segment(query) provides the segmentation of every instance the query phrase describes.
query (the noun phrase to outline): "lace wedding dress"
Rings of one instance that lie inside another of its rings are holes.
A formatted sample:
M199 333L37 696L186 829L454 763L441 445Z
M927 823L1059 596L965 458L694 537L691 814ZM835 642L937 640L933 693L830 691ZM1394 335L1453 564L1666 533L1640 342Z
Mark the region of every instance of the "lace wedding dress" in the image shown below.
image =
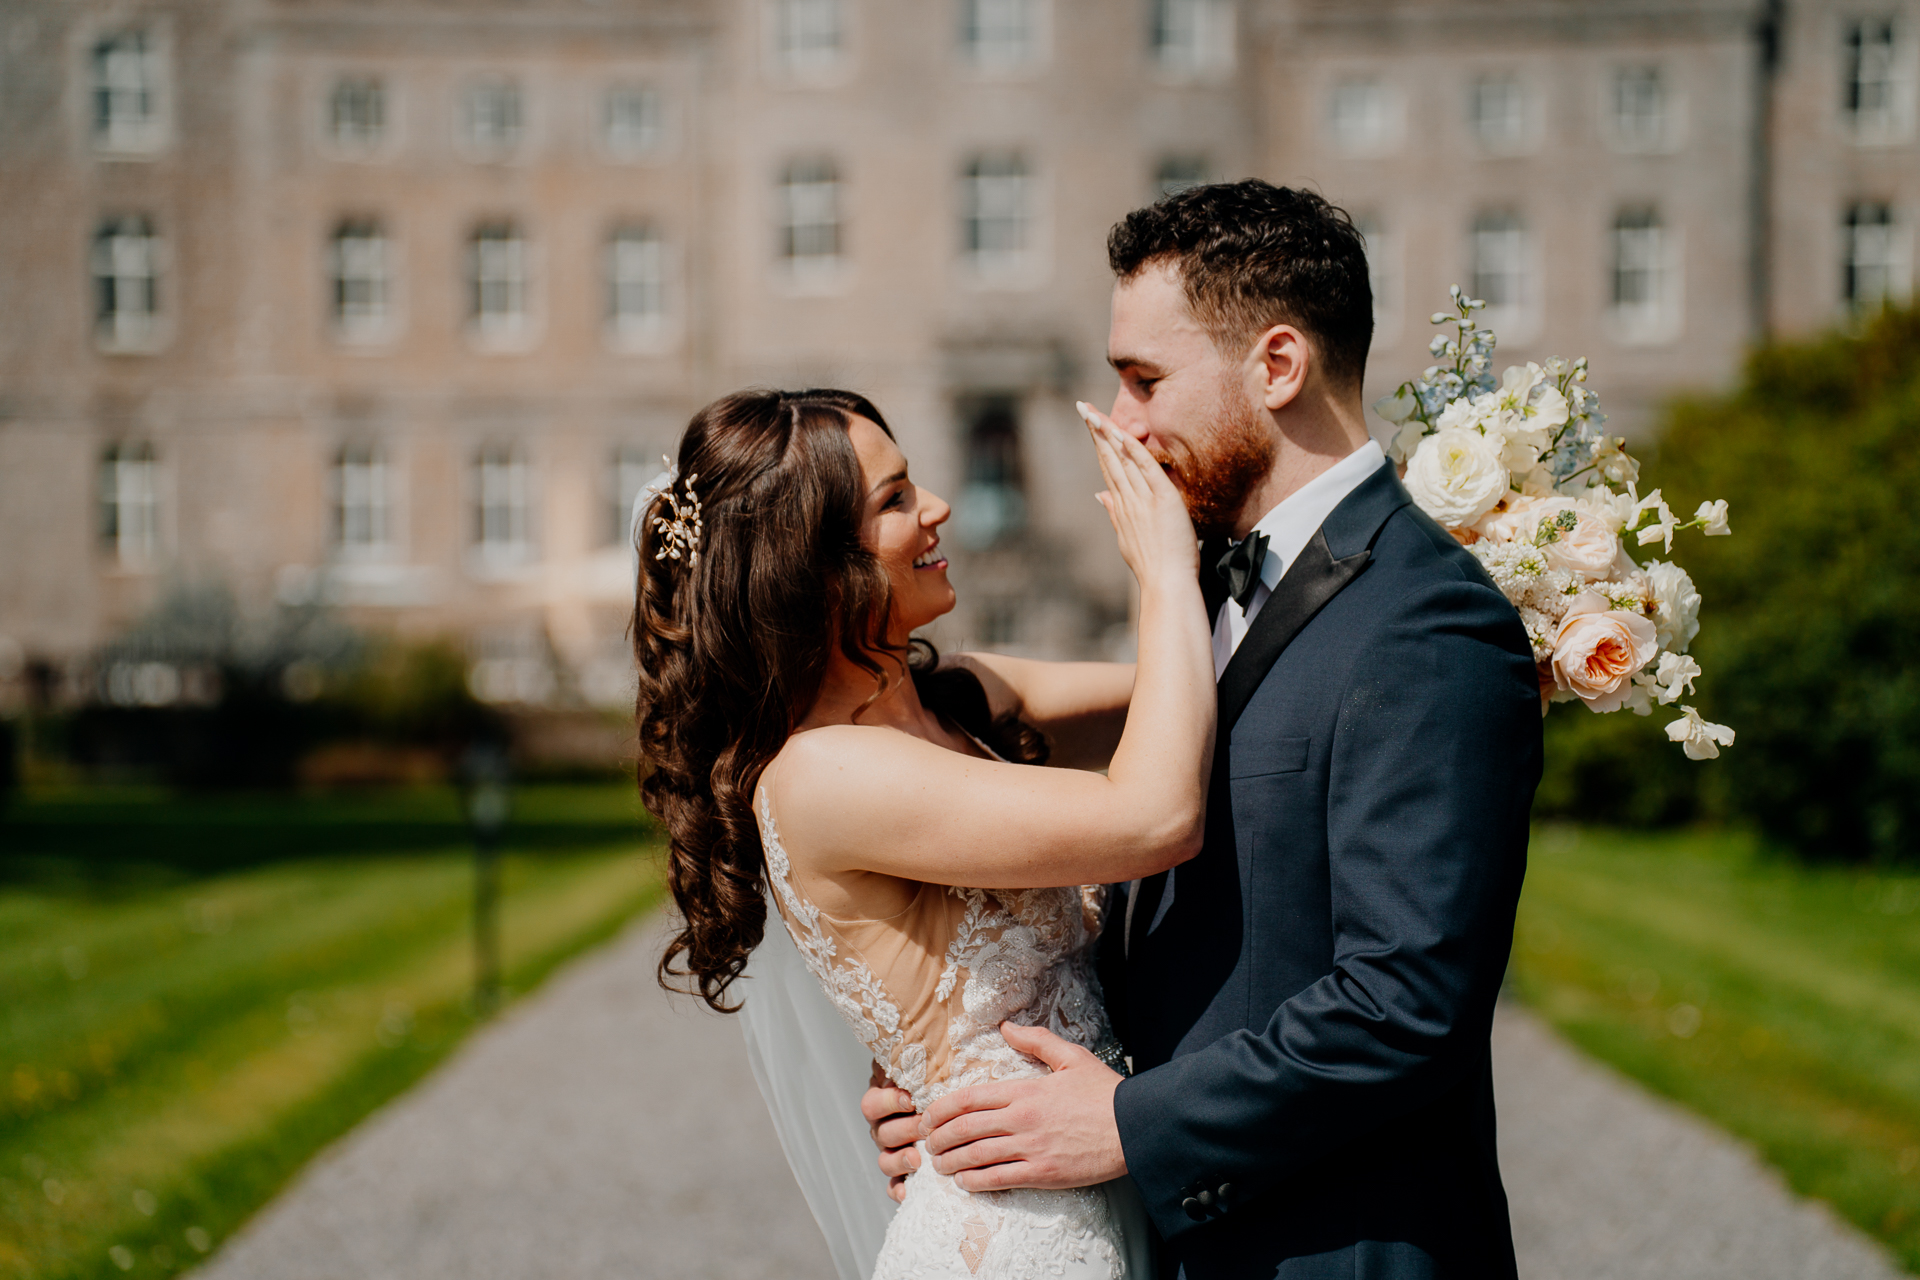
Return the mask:
M921 1110L952 1089L994 1080L1045 1075L1047 1068L1012 1049L997 1030L1002 1021L1041 1026L1096 1053L1114 1046L1090 954L1100 929L1106 894L1100 887L989 891L922 884L907 909L883 921L828 918L797 885L763 785L755 798L773 894L800 956L867 1050ZM923 1159L885 1236L873 1273L875 1280L1027 1280L1028 1276L1071 1280L1151 1280L1146 1216L1128 1179L1089 1188L967 1193Z

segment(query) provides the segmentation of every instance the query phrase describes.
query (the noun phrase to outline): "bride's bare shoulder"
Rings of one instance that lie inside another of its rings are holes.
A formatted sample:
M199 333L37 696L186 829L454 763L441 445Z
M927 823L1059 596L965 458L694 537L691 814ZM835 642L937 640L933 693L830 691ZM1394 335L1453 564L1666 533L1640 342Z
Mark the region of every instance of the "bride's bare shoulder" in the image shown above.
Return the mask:
M775 756L771 769L776 801L795 788L811 791L839 786L859 777L903 751L911 753L932 746L911 735L889 727L838 724L800 730L791 736Z
M812 825L823 820L836 826L847 820L859 821L867 809L897 781L908 776L924 776L929 768L938 768L941 756L954 753L894 728L840 724L802 730L789 737L764 775L771 800L786 825Z

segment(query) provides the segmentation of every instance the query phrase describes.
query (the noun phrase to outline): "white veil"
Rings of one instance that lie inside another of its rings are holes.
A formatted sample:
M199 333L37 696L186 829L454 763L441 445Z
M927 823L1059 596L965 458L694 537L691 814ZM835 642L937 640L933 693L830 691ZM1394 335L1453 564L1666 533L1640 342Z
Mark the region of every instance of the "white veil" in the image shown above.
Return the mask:
M742 985L740 1018L752 1067L792 1171L827 1242L841 1280L869 1280L895 1206L876 1163L877 1153L858 1107L872 1068L872 1058L819 987L791 939L770 899L764 939L752 955Z

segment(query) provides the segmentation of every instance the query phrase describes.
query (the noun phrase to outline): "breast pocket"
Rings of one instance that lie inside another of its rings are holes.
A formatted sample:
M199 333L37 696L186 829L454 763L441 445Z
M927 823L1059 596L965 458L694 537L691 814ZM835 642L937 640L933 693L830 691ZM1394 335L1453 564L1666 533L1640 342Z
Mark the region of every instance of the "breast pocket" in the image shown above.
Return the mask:
M1229 778L1236 781L1297 772L1306 770L1311 739L1306 737L1288 737L1253 742L1234 752L1230 767Z

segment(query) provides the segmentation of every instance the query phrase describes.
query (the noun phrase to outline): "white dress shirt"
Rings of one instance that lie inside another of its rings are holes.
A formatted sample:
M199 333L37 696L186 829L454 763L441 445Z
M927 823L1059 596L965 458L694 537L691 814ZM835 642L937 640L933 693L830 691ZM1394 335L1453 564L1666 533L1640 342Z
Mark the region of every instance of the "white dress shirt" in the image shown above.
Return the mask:
M1260 582L1244 612L1231 598L1220 607L1211 639L1216 679L1221 675L1271 593L1329 515L1357 487L1387 461L1378 443L1371 440L1284 499L1255 524L1252 530L1268 537L1266 556L1258 574Z

